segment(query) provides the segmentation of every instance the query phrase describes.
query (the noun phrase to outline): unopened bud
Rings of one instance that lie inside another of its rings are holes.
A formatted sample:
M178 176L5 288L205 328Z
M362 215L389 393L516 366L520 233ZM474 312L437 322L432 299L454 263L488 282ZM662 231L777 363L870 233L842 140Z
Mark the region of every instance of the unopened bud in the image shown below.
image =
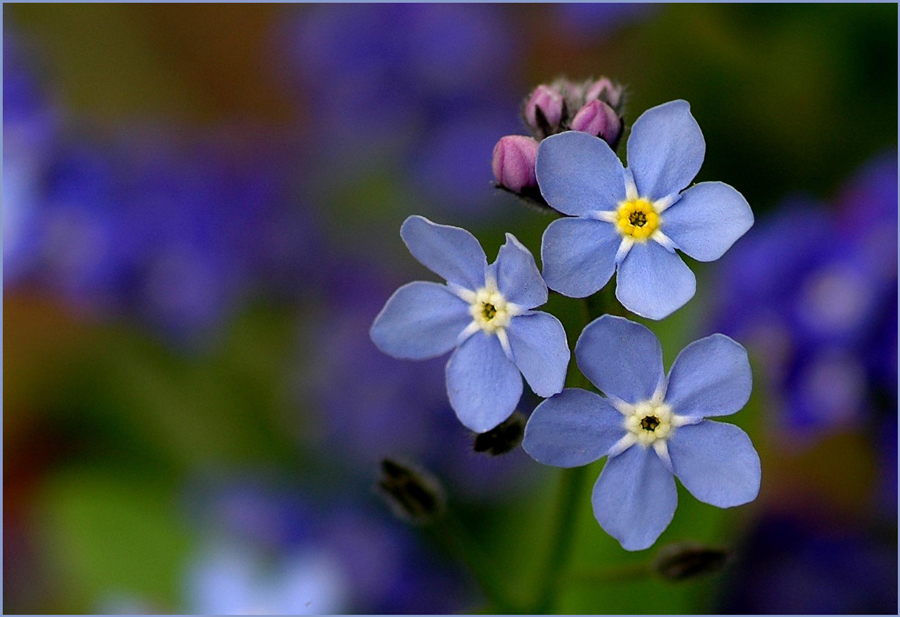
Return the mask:
M622 120L610 106L600 100L594 100L589 102L577 112L571 124L572 130L589 133L602 138L615 150L622 132Z
M523 193L528 189L537 187L535 168L539 144L534 138L516 135L501 137L495 146L493 153L492 165L493 173L498 185L515 193Z
M599 100L604 102L611 106L614 110L618 111L622 102L622 98L623 90L621 86L615 84L610 80L606 78L602 78L594 82L589 82L585 92L585 102L589 102L595 100Z
M505 421L493 429L484 433L477 434L474 441L474 451L479 452L486 452L491 455L501 455L511 451L520 444L523 438L526 419L521 412L516 411Z
M730 551L692 543L684 543L682 544L674 544L663 547L654 558L652 566L654 571L665 579L679 581L706 575L716 572L725 566L730 556Z
M377 488L394 513L400 518L415 524L425 524L433 521L443 512L445 504L444 492L438 480L426 471L389 459L384 459L381 463L381 475Z
M529 127L540 137L545 137L557 131L565 113L565 100L563 95L559 90L547 85L540 85L532 92L525 106L525 119Z

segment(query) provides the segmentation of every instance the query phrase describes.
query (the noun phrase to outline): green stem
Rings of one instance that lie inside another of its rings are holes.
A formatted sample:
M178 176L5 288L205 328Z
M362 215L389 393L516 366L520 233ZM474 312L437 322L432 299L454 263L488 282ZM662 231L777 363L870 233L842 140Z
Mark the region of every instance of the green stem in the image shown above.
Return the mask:
M578 501L588 468L584 466L562 472L554 539L550 554L544 564L544 568L539 583L538 598L533 608L533 614L544 614L552 611L560 593L560 583L566 569L577 521Z
M553 610L560 594L561 587L570 553L577 521L578 503L587 475L587 466L562 471L553 543L539 580L537 599L533 606L532 613L548 613ZM603 290L587 298L581 303L583 316L585 325L606 312L613 314L623 314L623 310L614 295L614 287L609 283ZM570 375L570 386L586 388L590 388L591 384L579 370Z
M459 559L464 562L481 587L490 605L498 614L519 614L521 609L508 600L504 586L496 574L502 570L495 566L488 557L481 549L480 545L471 537L463 526L448 512L434 531L434 535L446 548L450 552L456 554Z
M587 466L561 471L556 517L556 521L552 544L538 582L538 594L531 613L548 613L553 609L560 593L560 586L570 553L575 530L579 499L586 476ZM569 375L569 387L589 388L590 384L581 372L577 370ZM583 320L585 325L591 321L594 312L591 300L587 298L581 303Z

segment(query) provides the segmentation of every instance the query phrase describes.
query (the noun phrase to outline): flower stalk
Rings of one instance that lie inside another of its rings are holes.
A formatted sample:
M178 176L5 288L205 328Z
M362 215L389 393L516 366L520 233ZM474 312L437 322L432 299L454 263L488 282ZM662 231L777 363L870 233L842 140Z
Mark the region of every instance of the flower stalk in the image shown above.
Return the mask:
M558 599L568 563L577 522L577 505L585 483L587 467L578 467L561 471L556 518L556 524L549 556L539 579L538 594L532 610L533 614L545 614L552 611ZM606 311L617 311L622 310L613 294L596 294L580 301L585 325ZM590 383L578 369L570 377L568 386L572 387L591 388Z

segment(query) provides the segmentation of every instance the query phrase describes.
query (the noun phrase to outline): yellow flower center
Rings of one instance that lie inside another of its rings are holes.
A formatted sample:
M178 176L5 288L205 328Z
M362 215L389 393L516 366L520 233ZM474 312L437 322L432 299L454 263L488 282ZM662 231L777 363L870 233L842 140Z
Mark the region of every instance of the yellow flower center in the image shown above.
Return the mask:
M660 425L660 421L658 417L654 415L648 415L641 419L640 424L641 429L647 431L654 432L656 428Z
M495 316L497 312L496 307L492 304L488 302L482 303L482 315L485 320L488 321L492 320Z
M624 236L638 242L646 242L659 227L661 219L650 201L644 198L637 198L620 202L617 212L616 222L620 233Z
M649 445L659 440L665 440L670 436L678 422L669 406L663 403L658 403L651 401L647 401L635 405L625 421L625 426L634 436L638 442L644 445Z
M490 334L507 327L511 318L515 313L513 308L499 291L490 286L480 289L475 293L470 305L470 312L474 321L481 329Z

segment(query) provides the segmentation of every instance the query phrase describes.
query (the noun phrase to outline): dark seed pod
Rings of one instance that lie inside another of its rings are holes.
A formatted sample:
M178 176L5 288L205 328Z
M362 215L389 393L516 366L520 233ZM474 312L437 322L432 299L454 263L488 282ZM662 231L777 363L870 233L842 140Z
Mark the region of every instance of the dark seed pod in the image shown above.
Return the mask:
M509 452L519 445L523 439L526 420L523 414L516 411L505 421L493 429L484 433L477 434L474 440L474 451L483 452L496 456Z
M414 524L426 524L434 521L443 513L445 506L445 496L439 481L429 473L419 468L390 459L384 459L381 463L381 474L376 489L394 513L400 518Z
M720 548L710 547L694 543L681 543L666 546L659 550L652 563L652 567L655 572L665 579L673 581L680 581L711 574L720 570L726 565L731 555L729 550Z

